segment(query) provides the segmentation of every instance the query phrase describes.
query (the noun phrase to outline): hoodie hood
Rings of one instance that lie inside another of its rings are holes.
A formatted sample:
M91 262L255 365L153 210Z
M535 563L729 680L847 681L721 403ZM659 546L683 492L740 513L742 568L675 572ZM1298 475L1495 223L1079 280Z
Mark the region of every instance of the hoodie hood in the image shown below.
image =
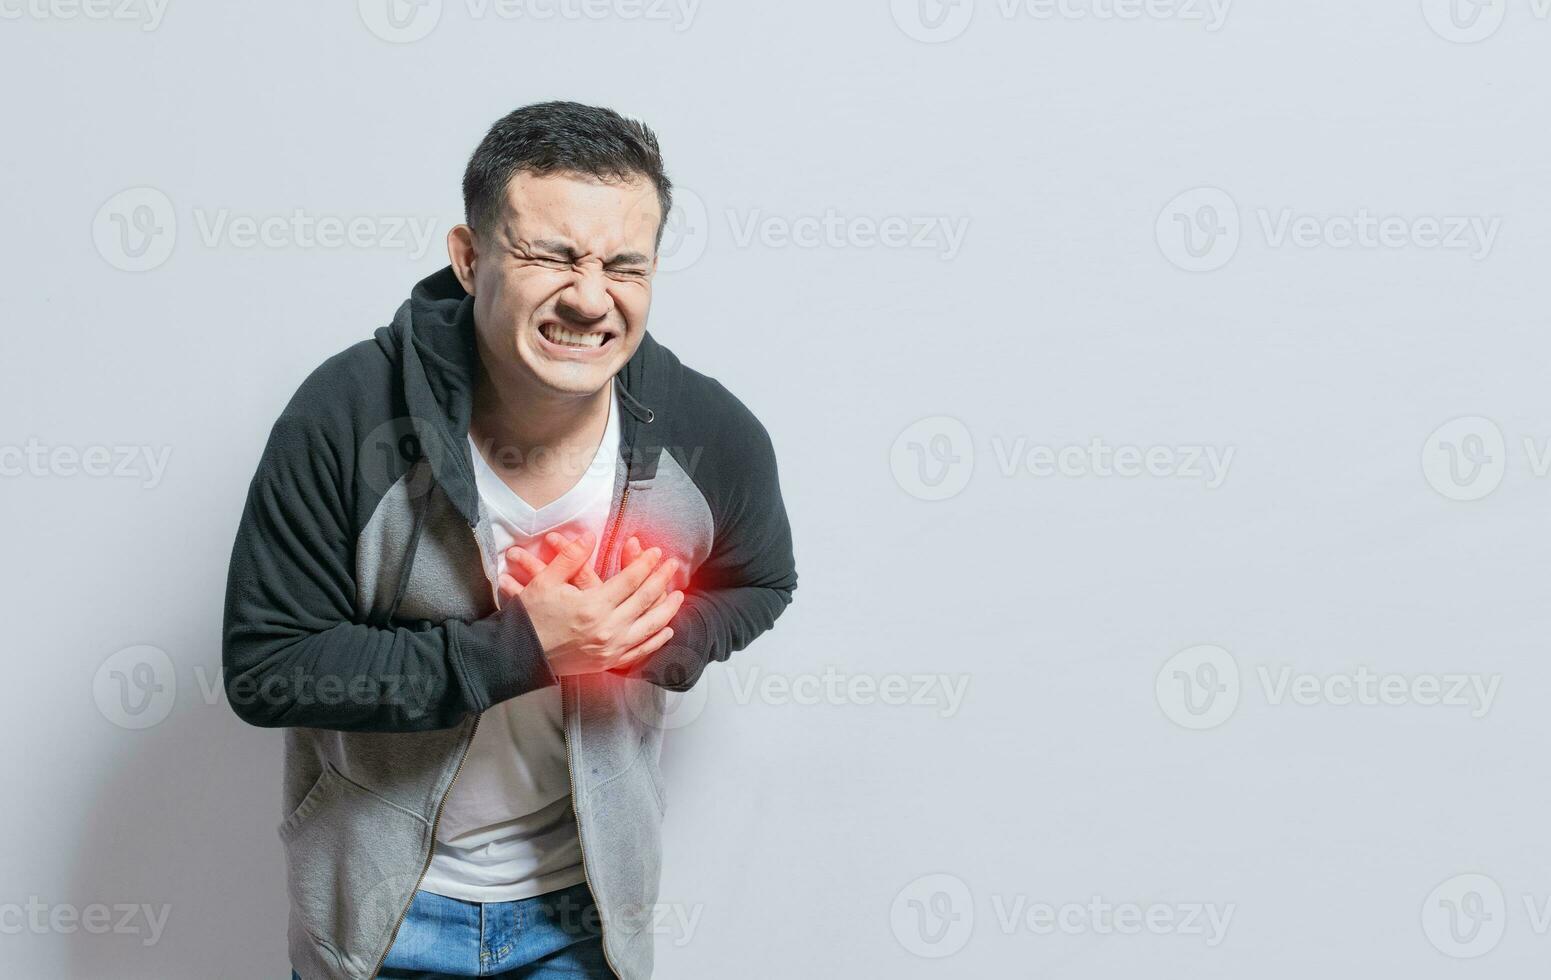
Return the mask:
M471 528L478 522L478 493L468 439L476 381L480 367L474 329L474 299L464 289L449 265L417 283L388 326L377 331L376 340L400 367L402 405L422 443L421 451L429 457L433 476ZM614 377L619 402L628 410L621 417L621 444L627 459L634 460L639 427L653 423L657 416L650 381L660 375L661 348L648 331L637 350Z

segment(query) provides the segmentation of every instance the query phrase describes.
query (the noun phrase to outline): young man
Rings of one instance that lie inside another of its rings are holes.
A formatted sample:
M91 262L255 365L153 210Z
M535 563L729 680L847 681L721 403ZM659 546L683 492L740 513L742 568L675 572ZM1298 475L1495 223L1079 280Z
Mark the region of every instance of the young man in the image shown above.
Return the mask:
M230 566L223 646L227 699L246 722L287 729L282 825L290 899L289 955L303 980L379 977L650 977L663 800L659 759L665 690L688 690L711 660L723 660L769 628L790 601L797 577L772 445L760 421L718 382L688 368L645 331L659 242L672 197L654 134L608 110L562 102L522 107L495 124L471 158L463 181L467 222L448 234L451 266L417 284L389 327L328 360L305 381L275 424L249 493Z

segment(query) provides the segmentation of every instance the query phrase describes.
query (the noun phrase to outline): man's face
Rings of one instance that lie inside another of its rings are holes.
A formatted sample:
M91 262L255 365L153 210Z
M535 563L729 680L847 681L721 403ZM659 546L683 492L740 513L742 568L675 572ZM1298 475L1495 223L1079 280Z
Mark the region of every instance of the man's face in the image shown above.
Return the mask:
M561 174L544 176L519 173L508 185L504 214L475 237L464 257L471 270L460 259L456 228L450 242L455 270L475 299L475 321L486 366L494 381L530 382L555 393L582 396L598 392L635 352L644 336L656 266L655 241L661 215L655 188L647 179L608 184L585 176Z

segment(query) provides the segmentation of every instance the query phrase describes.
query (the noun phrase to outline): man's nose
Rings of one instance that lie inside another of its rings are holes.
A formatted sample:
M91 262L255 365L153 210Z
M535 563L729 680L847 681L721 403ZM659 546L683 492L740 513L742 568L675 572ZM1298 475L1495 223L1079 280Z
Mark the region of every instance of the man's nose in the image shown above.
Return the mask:
M561 315L576 322L593 323L606 317L614 308L613 300L607 289L607 277L599 270L585 270L577 273L571 285L560 294L557 306Z

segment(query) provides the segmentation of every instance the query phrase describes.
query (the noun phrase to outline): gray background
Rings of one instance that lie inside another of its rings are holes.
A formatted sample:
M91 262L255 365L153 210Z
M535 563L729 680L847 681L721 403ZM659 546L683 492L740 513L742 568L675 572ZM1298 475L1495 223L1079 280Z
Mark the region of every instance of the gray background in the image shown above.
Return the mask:
M312 366L387 321L414 281L445 264L442 236L460 216L460 168L487 125L515 105L552 97L607 104L655 126L686 205L673 221L650 327L661 340L740 395L772 432L796 538L801 586L781 624L681 702L664 756L669 795L659 977L1085 977L1528 976L1551 956L1547 780L1547 355L1546 15L1533 0L1446 3L1235 2L1220 23L1157 1L1128 20L1107 0L1006 11L997 1L744 4L705 0L689 15L651 0L431 4L395 36L378 2L172 3L158 19L131 0L120 20L54 0L4 0L0 28L3 354L0 361L5 626L0 958L14 977L192 978L285 976L278 733L243 727L215 691L225 564L246 485L271 420ZM1361 668L1447 689L1458 674L1497 684L1491 706L1278 701L1260 678L1287 670L1338 685ZM1089 446L1233 449L1226 478L1011 469L1028 447ZM31 899L53 909L140 902L168 910L163 933L20 927ZM287 231L258 244L207 227L301 211L306 219L366 220L359 244L327 247ZM169 454L161 476L86 475L56 451L125 446ZM1121 934L1083 911L1094 899L1174 918L1177 928ZM1498 225L1490 248L1429 247L1412 239L1460 217ZM1332 217L1397 218L1402 238L1342 248ZM928 703L881 704L864 685L793 699L827 676L908 690ZM1064 930L1002 914L1037 904L1081 906ZM1181 925L1192 904L1233 910L1225 935ZM926 248L879 241L868 224L927 226ZM827 214L851 223L818 242L781 235ZM1219 690L1192 689L1200 645L1214 645ZM391 234L405 218L435 226L428 252ZM1327 229L1310 240L1275 237L1282 216ZM125 708L113 673L154 680ZM968 686L956 707L923 674ZM46 452L39 467L16 463L29 443ZM937 220L964 231L955 251Z

